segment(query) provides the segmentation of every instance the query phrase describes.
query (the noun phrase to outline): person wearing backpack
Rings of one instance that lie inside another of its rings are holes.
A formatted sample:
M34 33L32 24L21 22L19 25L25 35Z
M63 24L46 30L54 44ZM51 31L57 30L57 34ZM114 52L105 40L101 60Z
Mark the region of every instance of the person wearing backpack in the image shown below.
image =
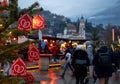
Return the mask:
M98 51L94 54L93 63L94 68L96 75L99 80L100 84L108 84L109 78L110 77L111 77L113 72L113 68L112 64L114 60L113 59L114 55L113 52L108 49L107 46L103 45L105 46L101 46L99 50L98 48Z
M87 75L87 69L90 64L90 60L89 60L87 52L84 50L84 46L83 45L79 45L79 47L76 47L76 49L73 55L72 64L73 68L74 66L75 72L76 84L79 84L80 81L80 84L86 84L84 80L85 80L85 78Z

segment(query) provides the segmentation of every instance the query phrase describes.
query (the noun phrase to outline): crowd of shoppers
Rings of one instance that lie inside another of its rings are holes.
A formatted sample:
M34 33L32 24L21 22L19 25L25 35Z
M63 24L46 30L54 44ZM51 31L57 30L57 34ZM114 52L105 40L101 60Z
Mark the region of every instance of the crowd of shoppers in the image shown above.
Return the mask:
M116 73L119 68L120 60L120 50L118 46L116 46L114 52L109 46L105 45L102 45L97 48L97 50L93 49L93 45L91 41L87 41L83 44L75 46L74 47L69 45L64 46L67 47L62 51L57 43L53 43L51 47L50 44L47 43L43 41L42 42L40 46L42 48L40 49L42 53L47 53L47 54L51 53L52 55L51 63L58 63L57 59L58 60L57 56L60 51L63 55L63 57L60 57L59 61L60 60L65 59L65 62L63 66L63 71L61 75L59 75L63 78L66 76L64 76L67 71L67 70L69 67L72 73L72 77L73 75L76 79L76 84L88 84L90 78L93 78L95 80L92 82L96 83L94 82L98 79L100 84L109 84L109 79L115 71ZM101 58L103 58L107 61L109 58L109 66L105 66L105 63L103 67L101 63ZM27 57L26 53L21 53L25 56L24 59L28 59L25 57ZM24 50L20 51L21 52ZM101 56L104 55L106 56Z
M75 50L73 51L75 52L69 51L69 64L67 64L67 66L69 66L74 75L76 79L76 84L87 84L89 83L89 79L92 78L94 79L93 83L95 83L98 78L99 84L109 84L109 79L113 74L115 72L119 69L120 60L120 56L117 55L120 55L120 50L117 45L114 51L112 51L111 47L108 46L104 44L98 47L96 51L94 51L95 49L93 51L93 44L91 43L86 42L85 45L87 46L81 45L76 46ZM65 62L63 74L65 74L67 68L66 68L66 64ZM109 62L104 64L101 63L101 59L104 59L105 62ZM72 53L74 54L71 54ZM110 65L107 65L108 64ZM63 78L63 75L62 76Z

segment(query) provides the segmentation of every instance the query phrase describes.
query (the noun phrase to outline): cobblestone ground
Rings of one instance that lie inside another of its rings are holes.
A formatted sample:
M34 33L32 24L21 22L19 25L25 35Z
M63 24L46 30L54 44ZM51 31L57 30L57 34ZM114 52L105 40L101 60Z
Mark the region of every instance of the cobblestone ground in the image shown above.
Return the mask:
M57 67L55 68L51 68L47 71L41 71L38 69L33 70L29 70L29 72L31 72L35 78L37 82L33 83L36 84L75 84L76 80L75 82L75 77L73 77L71 72L68 68L68 70L65 75L64 78L61 78L60 75L62 74L63 68ZM110 84L120 84L120 72L118 72L117 75L113 74L114 75L110 78L109 83ZM97 82L99 82L97 79L96 83L93 83L93 79L91 77L89 80L89 84L100 84Z

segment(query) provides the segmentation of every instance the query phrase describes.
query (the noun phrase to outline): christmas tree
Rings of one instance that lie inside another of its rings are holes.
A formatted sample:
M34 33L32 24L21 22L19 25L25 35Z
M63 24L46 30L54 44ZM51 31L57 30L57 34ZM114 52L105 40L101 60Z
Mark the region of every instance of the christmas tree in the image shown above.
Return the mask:
M29 42L25 42L21 44L18 44L6 45L6 42L5 41L10 39L8 38L14 38L14 37L18 38L16 37L23 35L27 36L28 35L32 33L30 32L26 32L18 30L17 22L21 15L23 15L27 13L32 17L33 15L38 13L39 12L43 10L43 8L41 7L39 7L39 3L37 2L33 3L30 7L22 9L19 9L18 4L18 0L2 0L4 1L0 2L0 42L4 44L1 46L0 47L0 62L5 63L7 61L13 61L11 60L18 58L16 57L22 56L16 53L20 48L21 48L28 44L29 44ZM12 31L12 35L11 33Z

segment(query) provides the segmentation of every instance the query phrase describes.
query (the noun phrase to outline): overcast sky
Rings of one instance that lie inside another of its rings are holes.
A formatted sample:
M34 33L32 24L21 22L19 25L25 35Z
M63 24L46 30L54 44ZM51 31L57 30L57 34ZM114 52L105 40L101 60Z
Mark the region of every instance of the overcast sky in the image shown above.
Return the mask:
M21 8L26 8L30 6L32 4L37 1L38 3L39 1L40 6L43 7L44 10L48 10L53 13L55 13L59 15L64 15L66 17L74 19L77 18L81 17L82 14L85 18L89 18L93 17L93 15L110 7L114 6L118 0L18 0L18 3Z

